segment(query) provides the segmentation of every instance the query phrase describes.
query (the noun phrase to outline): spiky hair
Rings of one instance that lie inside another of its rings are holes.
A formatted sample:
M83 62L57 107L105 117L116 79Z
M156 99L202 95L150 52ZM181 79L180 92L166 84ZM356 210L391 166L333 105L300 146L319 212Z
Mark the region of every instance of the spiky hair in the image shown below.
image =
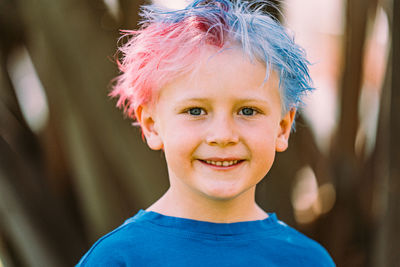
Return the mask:
M205 46L214 46L221 49L230 44L240 47L251 60L255 59L265 64L266 68L265 82L268 78L271 69L275 70L280 79L279 85L281 94L282 110L283 114L291 108L297 108L302 102L303 96L309 91L313 90L312 81L309 75L308 64L304 50L294 42L294 39L287 29L280 24L277 20L263 11L270 3L266 1L259 1L195 0L184 9L180 10L172 10L155 5L141 6L141 13L142 19L139 30L125 30L121 38L130 38L119 50L122 56L118 63L121 74L115 79L110 96L118 98L117 106L123 109L128 116L135 120L135 111L138 106L154 101L154 97L163 86L180 76L194 69L201 56Z

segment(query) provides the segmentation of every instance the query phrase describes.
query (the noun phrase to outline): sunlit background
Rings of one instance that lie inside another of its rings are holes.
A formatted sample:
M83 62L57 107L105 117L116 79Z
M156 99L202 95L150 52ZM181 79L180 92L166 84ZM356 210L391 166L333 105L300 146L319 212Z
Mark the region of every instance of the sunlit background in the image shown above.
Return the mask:
M2 72L0 76L1 118L2 157L4 161L0 167L0 266L68 266L76 262L85 250L100 236L112 229L140 208L145 208L160 196L168 185L163 157L160 153L150 152L142 142L139 130L132 127L128 119L124 120L107 96L110 81L116 74L116 66L113 61L119 30L136 27L139 4L134 1L99 0L76 2L62 1L33 9L35 1L13 3L6 1L0 5L1 34L8 37L2 41ZM259 187L257 198L260 205L324 244L337 261L338 266L384 266L387 246L382 245L390 234L382 230L390 199L388 188L390 179L388 137L388 108L382 107L384 88L389 86L388 66L392 41L390 22L392 15L391 1L370 1L361 60L360 90L355 111L358 118L353 146L354 156L347 158L341 157L340 149L341 121L344 103L341 99L345 85L346 50L352 41L346 37L348 22L346 10L351 0L284 0L278 4L284 15L280 20L293 32L296 41L305 48L311 65L310 69L316 90L307 97L293 142L299 142L277 158L277 165ZM353 228L347 231L345 240L333 240L334 233L325 233L330 221L339 224L355 219L348 214L354 213L360 221L349 223ZM154 0L154 3L174 9L184 8L188 1ZM369 232L370 236L353 240L352 233L364 220L362 236ZM359 177L370 173L365 183L352 177L338 179L337 175L349 174ZM348 210L342 208L346 199L352 194L360 204L349 203ZM350 245L351 253L338 248L339 244ZM66 236L65 245L51 246ZM341 160L351 162L340 172ZM379 179L373 176L380 170L385 171ZM68 247L72 250L68 253L60 251ZM64 221L61 225L57 222L57 216ZM355 12L352 16L362 16Z
M338 98L338 90L341 72L340 54L344 30L344 1L332 0L323 1L313 0L304 1L298 0L288 0L283 3L284 24L295 33L296 41L307 50L308 59L312 64L310 70L317 90L307 98L304 110L304 115L314 134L318 146L323 153L328 153L332 136L337 128L339 103ZM372 25L368 25L372 30L367 38L366 45L363 80L359 113L360 122L355 147L356 153L361 153L362 147L366 146L366 157L374 150L379 107L379 99L384 78L389 46L388 38L389 32L387 15L380 6L377 10L376 18ZM24 118L31 129L37 133L43 130L48 119L48 108L46 95L32 63L28 51L22 47L10 55L7 66ZM302 223L310 223L320 215L329 211L333 206L335 199L335 189L331 183L318 184L314 171L307 166L298 171L293 187L293 191L291 199L297 222ZM184 8L188 2L183 0L154 0L154 3L173 9ZM118 0L103 0L109 12L116 20L120 15L120 8Z

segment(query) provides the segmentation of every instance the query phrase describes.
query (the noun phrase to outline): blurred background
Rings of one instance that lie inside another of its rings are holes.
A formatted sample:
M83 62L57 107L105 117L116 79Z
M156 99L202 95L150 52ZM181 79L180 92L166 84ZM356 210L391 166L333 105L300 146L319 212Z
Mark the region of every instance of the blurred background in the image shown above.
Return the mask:
M118 74L114 58L120 29L137 29L139 0L2 0L0 4L0 266L73 266L95 241L141 209L145 209L163 194L168 187L166 167L162 153L149 150L141 139L141 132L115 108L115 101L107 98L111 79ZM267 211L276 212L279 218L323 244L339 266L400 266L400 2L395 0L282 0L275 2L281 12L270 11L294 32L297 42L305 48L312 63L311 72L317 91L306 100L307 105L297 122L297 131L292 135L288 151L278 154L274 167L257 188L257 202ZM185 7L184 0L158 0L157 3L174 8Z

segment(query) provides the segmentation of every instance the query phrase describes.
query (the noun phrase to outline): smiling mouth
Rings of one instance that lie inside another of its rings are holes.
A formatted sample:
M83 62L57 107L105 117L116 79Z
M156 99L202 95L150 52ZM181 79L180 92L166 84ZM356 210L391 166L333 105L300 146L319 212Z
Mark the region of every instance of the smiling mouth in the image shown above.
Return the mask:
M228 167L237 165L244 161L245 160L227 160L223 161L205 160L200 160L200 161L209 165L220 167Z

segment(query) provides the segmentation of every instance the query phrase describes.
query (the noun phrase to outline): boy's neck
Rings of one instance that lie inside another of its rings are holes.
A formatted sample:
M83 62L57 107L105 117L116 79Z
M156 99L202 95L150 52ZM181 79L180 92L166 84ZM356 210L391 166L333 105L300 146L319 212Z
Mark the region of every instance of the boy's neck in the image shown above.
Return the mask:
M164 215L191 219L195 220L219 223L228 223L248 221L261 220L267 218L268 214L258 206L254 199L255 188L250 189L242 194L242 195L232 200L220 200L206 199L201 197L197 199L191 198L186 198L180 194L174 194L174 190L170 188L161 198L148 208L145 210L149 211L153 211Z

